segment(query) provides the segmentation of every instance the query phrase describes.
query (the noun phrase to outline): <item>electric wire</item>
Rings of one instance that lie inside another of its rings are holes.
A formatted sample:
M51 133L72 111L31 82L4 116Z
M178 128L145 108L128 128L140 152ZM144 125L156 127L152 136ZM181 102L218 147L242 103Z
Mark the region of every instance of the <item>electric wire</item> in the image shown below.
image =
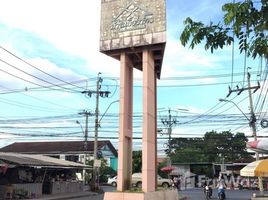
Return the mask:
M81 91L71 89L69 88L63 87L59 85L53 83L38 77L27 72L23 70L22 70L15 66L1 59L0 60L3 64L4 63L9 66L25 74L38 80L53 86L56 87L58 87L64 90L69 90L71 92L79 92ZM21 78L19 79L24 80L26 79L22 79ZM27 82L29 82L28 80ZM45 87L44 85L43 87Z
M47 75L48 76L53 78L64 83L68 85L71 85L78 88L83 89L83 88L73 84L74 83L68 82L66 82L66 81L59 78L44 71L30 63L18 56L13 53L2 46L0 44L0 48L8 53L14 57L21 61L29 66L30 66L35 69Z

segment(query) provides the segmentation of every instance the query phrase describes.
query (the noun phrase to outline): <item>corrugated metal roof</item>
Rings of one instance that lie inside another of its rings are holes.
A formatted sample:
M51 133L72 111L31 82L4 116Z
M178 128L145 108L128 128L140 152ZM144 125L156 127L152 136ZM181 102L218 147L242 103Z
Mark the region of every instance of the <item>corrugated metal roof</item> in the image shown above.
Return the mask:
M47 141L43 142L17 142L9 145L2 148L0 148L0 152L11 152L16 153L16 152L20 153L35 154L70 154L74 153L85 152L84 145L84 141ZM116 150L110 141L106 140L100 140L102 141L98 141L98 151L106 145L108 145L109 148L114 155L117 156L117 152ZM94 141L88 141L87 144L87 152L88 154L93 153L94 145Z
M1 153L0 151L0 160L4 161L10 164L14 164L23 166L46 167L53 167L66 168L89 168L86 165L74 162L63 160L46 156L40 155L18 154L20 153Z

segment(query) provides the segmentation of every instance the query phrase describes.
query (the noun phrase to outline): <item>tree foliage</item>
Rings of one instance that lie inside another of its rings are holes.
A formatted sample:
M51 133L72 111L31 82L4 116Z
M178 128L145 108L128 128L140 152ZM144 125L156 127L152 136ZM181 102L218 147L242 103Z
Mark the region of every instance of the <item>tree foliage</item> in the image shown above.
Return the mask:
M243 133L232 134L230 131L226 131L219 133L214 131L210 131L212 132L207 132L203 138L183 138L173 139L171 142L172 152L169 156L171 157L173 163L186 163L209 162L221 162L224 157L225 162L233 162L237 160L246 159L252 156L248 153L246 149L246 145L247 139Z
M132 173L134 173L141 172L142 168L142 151L133 151L132 160L133 158L132 163Z
M107 162L108 161L102 158L101 161L101 167L99 169L99 181L102 183L106 183L108 181L108 177L110 176L114 176L118 173L110 167L108 166Z
M100 183L106 183L108 179L109 176L114 176L118 173L110 167L108 166L107 162L108 161L103 158L101 160L101 167L99 169L99 179ZM87 165L92 166L93 166L94 160L91 160L87 162ZM91 181L90 180L89 176L87 176L87 182Z
M230 3L225 4L221 7L224 13L224 21L216 24L211 22L208 26L201 22L195 22L189 16L184 22L185 27L180 37L181 42L184 47L189 43L190 48L194 48L198 44L204 41L206 50L210 49L211 53L212 53L219 48L222 48L227 45L231 45L235 38L237 38L239 45L240 53L245 52L249 56L256 58L257 56L261 56L268 59L268 34L267 36L268 28L268 1L266 0L257 1L247 0L242 1L244 2Z
M133 157L132 166L132 173L134 173L141 172L142 170L142 151L133 151L132 159ZM164 178L167 178L168 177L166 172L161 171L161 168L166 166L167 164L166 162L162 162L157 165L157 171L158 175L159 175Z

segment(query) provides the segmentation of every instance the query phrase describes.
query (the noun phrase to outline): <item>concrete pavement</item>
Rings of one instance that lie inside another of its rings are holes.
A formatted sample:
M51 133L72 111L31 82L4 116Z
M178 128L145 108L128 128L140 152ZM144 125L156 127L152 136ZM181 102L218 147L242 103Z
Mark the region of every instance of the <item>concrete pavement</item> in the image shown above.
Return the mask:
M69 193L61 194L47 195L43 195L39 198L35 199L38 200L54 200L73 199L77 199L81 198L82 199L86 197L90 197L95 196L95 197L100 196L97 199L101 198L102 194L96 193L97 192L92 192L88 190L86 190L81 192L75 193ZM105 191L103 192L109 191L113 191L116 189L113 187L108 186L104 186L101 188ZM182 195L178 195L180 196L179 200L183 200L188 199L184 196Z
M49 195L42 195L42 197L36 199L39 200L54 200L69 199L73 199L83 197L95 196L99 195L98 193L87 191L82 191L84 192L72 193L59 194Z

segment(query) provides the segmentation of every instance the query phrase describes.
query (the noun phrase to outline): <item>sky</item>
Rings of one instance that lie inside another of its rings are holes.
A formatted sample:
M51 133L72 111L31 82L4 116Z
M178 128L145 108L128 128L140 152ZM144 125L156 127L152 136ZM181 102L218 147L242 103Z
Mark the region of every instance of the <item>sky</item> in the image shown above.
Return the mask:
M89 118L89 130L88 137L92 141L94 133L94 118L96 103L95 95L87 96L82 91L95 91L97 78L99 71L102 79L101 90L110 92L109 98L100 98L99 109L101 121L99 131L99 139L110 139L117 149L119 114L119 90L120 62L99 52L100 18L100 0L23 0L0 0L0 139L0 147L15 142L29 141L64 140L84 140L85 116L80 113L85 110L93 114ZM253 94L254 109L258 117L257 126L257 135L267 137L267 128L262 128L259 123L261 119L267 119L267 81L263 81L267 72L267 65L259 59L252 60L239 53L237 41L233 47L227 47L212 54L199 45L193 50L182 46L179 40L179 36L183 29L183 22L187 16L207 24L212 21L216 23L222 20L221 6L225 1L202 0L196 1L176 0L166 0L167 32L167 41L162 68L161 78L158 82L158 128L163 134L158 134L158 151L162 152L167 141L167 128L162 122L168 119L170 110L171 118L174 122L172 128L172 137L201 137L207 132L214 130L218 132L231 130L234 134L242 131L248 136L253 135L245 116L250 117L248 91L243 91L239 96L234 92L226 99L229 85L232 89L247 87L245 68L251 73L251 85L256 86L259 80L261 88ZM133 123L134 149L141 149L142 101L141 72L134 70L134 118ZM239 109L231 102L219 102L221 98L233 101Z

